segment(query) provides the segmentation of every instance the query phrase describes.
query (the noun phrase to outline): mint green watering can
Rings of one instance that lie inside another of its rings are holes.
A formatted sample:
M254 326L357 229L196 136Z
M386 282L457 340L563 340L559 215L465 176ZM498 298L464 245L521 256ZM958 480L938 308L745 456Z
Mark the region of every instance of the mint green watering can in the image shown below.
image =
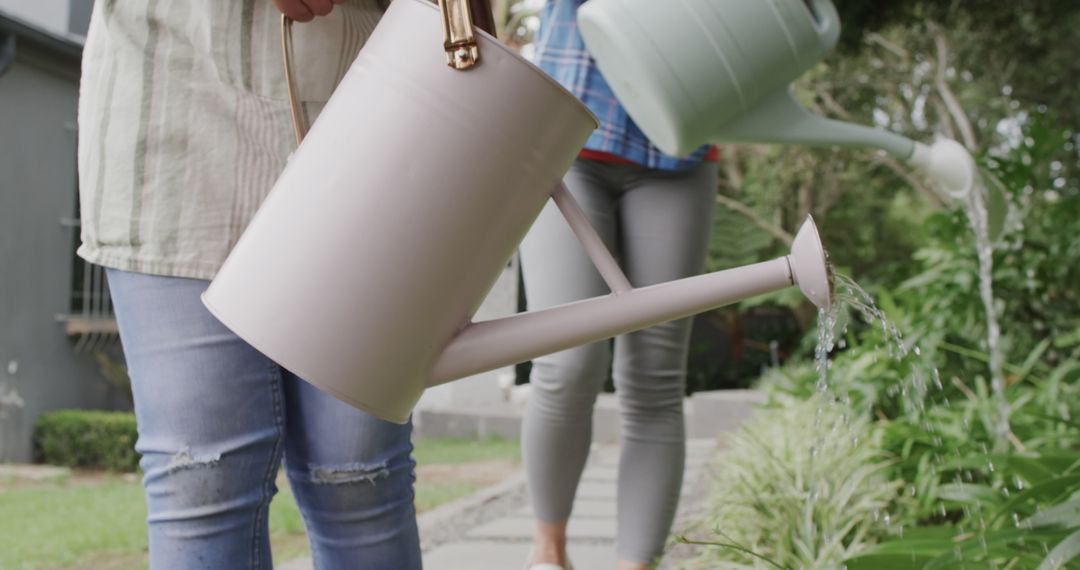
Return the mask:
M833 49L840 35L840 20L830 0L589 0L577 12L581 33L600 70L627 111L660 150L681 157L706 143L727 141L877 148L926 172L938 189L955 198L967 197L976 185L976 165L967 150L954 140L941 139L929 146L884 130L833 120L812 113L794 99L788 85Z

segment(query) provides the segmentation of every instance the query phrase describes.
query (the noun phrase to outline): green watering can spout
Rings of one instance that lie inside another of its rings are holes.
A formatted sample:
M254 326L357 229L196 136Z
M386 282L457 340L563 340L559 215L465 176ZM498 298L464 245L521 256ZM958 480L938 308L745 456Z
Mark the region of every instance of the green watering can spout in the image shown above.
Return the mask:
M908 138L883 130L856 124L825 118L809 111L795 99L789 88L783 88L765 97L752 109L727 121L715 129L715 140L763 143L780 143L816 146L835 146L882 149L898 160L908 161L914 153L916 143Z

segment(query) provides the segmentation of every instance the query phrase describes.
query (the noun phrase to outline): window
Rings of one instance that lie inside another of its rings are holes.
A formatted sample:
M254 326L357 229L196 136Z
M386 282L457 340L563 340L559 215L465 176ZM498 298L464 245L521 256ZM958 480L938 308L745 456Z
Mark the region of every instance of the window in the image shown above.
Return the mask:
M94 352L114 343L117 338L118 331L104 268L87 262L74 253L80 242L80 229L78 195L75 191L75 209L76 217L72 219L61 219L60 223L72 230L72 247L71 252L72 276L70 291L69 313L62 316L67 334L76 339L76 350L80 352Z

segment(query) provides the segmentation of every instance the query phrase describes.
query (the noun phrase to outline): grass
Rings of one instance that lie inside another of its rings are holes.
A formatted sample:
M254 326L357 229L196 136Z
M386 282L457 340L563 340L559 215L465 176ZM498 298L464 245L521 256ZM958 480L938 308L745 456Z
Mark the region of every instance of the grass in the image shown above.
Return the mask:
M146 537L145 526L146 508L141 486L129 476L109 475L81 483L77 477L26 486L16 486L13 481L0 481L0 569L27 570L92 567L106 569L146 568ZM475 462L519 459L517 442L494 440L482 441L442 440L417 440L414 455L420 465L459 465ZM282 481L270 509L270 532L275 561L285 561L306 554L307 546L302 518L287 484ZM416 504L420 512L475 492L481 486L465 481L426 481L421 478L416 485Z
M468 463L507 460L520 461L520 447L517 441L498 439L474 440L460 440L456 439L440 440L416 440L413 454L419 466L444 465L460 465ZM422 512L470 494L480 489L483 485L472 482L449 480L425 480L422 476L416 487L415 505L418 511Z
M468 462L506 459L515 460L520 459L520 447L517 441L493 438L484 440L474 440L452 439L441 440L433 439L416 440L413 455L419 465L433 465L458 464Z
M448 482L446 483L431 483L418 486L415 500L415 504L418 512L423 512L449 502L469 495L479 490L482 486L474 484L457 482Z
M144 529L145 507L141 487L115 476L100 484L90 485L71 485L63 482L35 488L0 491L0 568L21 569L54 567L74 564L87 555L96 552L129 552L146 550L146 538Z

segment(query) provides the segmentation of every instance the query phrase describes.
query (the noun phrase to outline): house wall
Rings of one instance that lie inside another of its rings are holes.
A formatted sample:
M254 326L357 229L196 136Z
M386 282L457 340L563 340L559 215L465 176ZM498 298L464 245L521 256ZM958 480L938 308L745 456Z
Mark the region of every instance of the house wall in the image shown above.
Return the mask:
M80 36L86 35L94 0L0 0L0 11L34 26L55 34L72 34Z
M76 115L78 62L64 61L25 42L17 42L15 63L0 78L0 402L14 390L23 403L22 407L0 406L0 462L23 462L31 460L33 424L39 413L58 408L111 408L124 405L125 397L105 381L91 355L77 353L57 315L69 312L75 227L62 225L61 220L76 217Z
M0 0L0 10L12 15L24 21L54 33L64 33L68 32L71 7L68 0Z
M68 25L68 32L84 37L87 33L88 27L94 3L94 0L72 0L69 2Z

